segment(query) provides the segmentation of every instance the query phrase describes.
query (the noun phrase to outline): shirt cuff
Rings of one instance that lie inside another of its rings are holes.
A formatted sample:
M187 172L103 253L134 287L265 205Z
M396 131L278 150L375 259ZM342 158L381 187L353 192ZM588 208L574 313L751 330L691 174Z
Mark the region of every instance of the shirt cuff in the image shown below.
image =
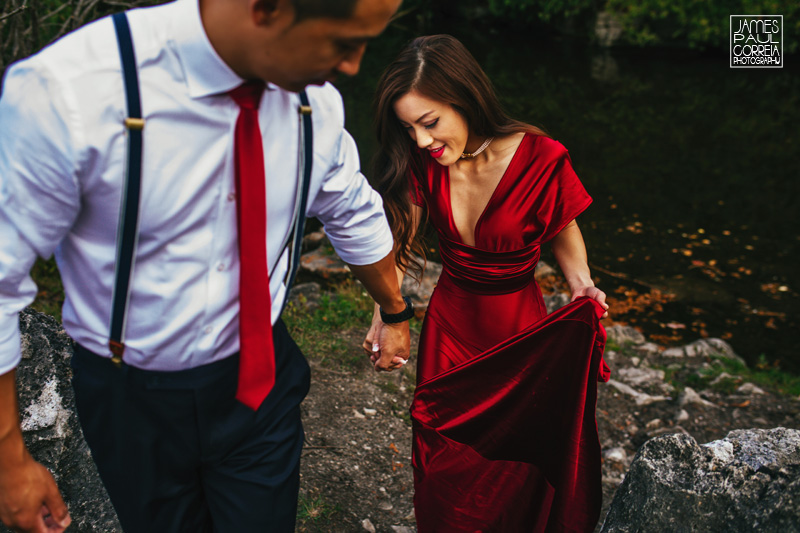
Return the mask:
M376 263L390 254L393 248L393 237L385 217L381 216L378 222L367 228L359 227L360 236L337 235L333 233L326 233L334 249L342 260L349 264L360 266Z
M6 374L18 366L21 360L21 339L19 325L18 315L14 315L16 320L9 316L4 316L0 323L0 375Z

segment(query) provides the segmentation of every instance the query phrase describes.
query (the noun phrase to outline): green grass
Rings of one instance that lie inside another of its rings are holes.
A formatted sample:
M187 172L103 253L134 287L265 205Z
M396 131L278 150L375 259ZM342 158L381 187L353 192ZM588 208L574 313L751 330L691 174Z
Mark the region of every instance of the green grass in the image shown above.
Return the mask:
M800 396L800 377L781 370L778 366L768 363L766 356L762 354L755 368L750 368L738 360L728 358L720 355L711 357L711 366L693 372L688 369L678 368L673 365L665 367L654 367L665 371L665 381L672 384L676 389L681 390L687 386L697 390L704 389L710 389L725 394L733 394L740 385L749 382L775 393L793 396ZM713 381L724 373L730 374L732 378L724 378L712 385Z
M286 308L283 318L293 337L306 356L328 366L337 367L346 370L353 370L363 367L366 357L360 346L361 338L356 343L350 333L354 328L361 335L365 335L370 325L374 303L361 286L353 281L346 281L334 287L332 292L326 292L321 295L318 307L312 311L308 310L307 303L302 299L297 303L291 302Z
M325 531L324 526L326 526L336 514L340 513L341 509L336 505L331 504L327 502L320 496L312 498L301 494L298 501L297 517L298 527L299 531Z
M53 258L49 260L38 259L31 271L31 275L38 287L38 293L31 307L36 310L54 317L60 322L61 320L61 311L64 299L64 293L59 273Z

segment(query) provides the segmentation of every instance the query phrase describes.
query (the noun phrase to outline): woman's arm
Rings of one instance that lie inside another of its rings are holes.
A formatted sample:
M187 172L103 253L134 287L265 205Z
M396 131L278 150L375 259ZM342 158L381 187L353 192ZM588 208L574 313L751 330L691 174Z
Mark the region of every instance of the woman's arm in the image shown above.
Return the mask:
M380 317L379 306L376 302L374 309L373 317L371 326L362 345L364 349L370 356L372 363L376 364L381 355L379 341L381 329L384 325ZM411 208L412 220L412 231L409 242L413 242L413 240L419 227L422 214L422 207L412 204ZM402 367L407 360L403 360L399 358L395 357L392 361L389 371ZM399 285L402 290L402 283L406 273L400 268L396 266L396 271ZM379 366L375 365L376 370L379 370Z
M552 239L551 246L556 259L568 283L571 293L571 301L583 296L587 296L595 300L606 309L610 308L606 302L606 296L604 292L596 287L591 278L584 241L577 223L574 219ZM608 316L607 310L602 317Z

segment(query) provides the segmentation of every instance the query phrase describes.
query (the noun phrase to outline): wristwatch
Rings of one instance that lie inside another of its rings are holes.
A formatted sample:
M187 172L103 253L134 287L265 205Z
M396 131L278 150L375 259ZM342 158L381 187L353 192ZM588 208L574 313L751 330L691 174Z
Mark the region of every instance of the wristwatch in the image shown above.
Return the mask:
M410 297L403 297L406 307L403 311L393 314L385 313L381 307L380 310L381 321L386 324L394 324L403 322L411 319L414 315L414 309Z

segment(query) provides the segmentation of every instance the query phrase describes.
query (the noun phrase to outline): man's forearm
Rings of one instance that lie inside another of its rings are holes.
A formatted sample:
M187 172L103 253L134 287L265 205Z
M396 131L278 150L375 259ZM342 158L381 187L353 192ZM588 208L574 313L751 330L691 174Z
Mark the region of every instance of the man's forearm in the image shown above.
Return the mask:
M18 404L15 377L15 369L0 376L0 468L4 462L9 462L20 459L24 454L25 447L19 423Z
M406 308L402 298L394 256L393 252L377 262L369 265L349 265L352 272L361 282L372 297L384 311L391 314L400 313Z

